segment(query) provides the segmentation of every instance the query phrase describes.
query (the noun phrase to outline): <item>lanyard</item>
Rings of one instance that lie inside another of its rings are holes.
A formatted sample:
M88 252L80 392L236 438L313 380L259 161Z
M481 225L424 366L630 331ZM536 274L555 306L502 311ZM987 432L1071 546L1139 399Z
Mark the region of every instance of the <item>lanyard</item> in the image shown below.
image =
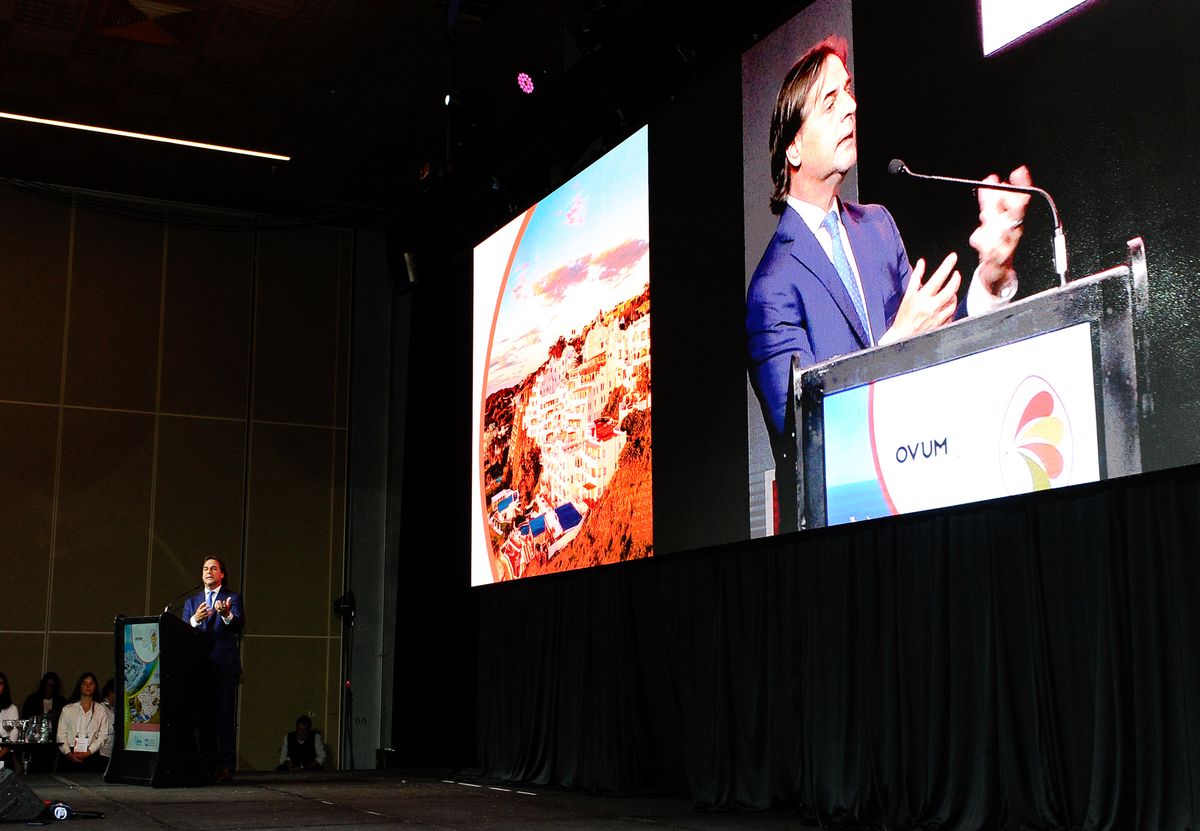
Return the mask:
M87 728L81 732L80 728L82 724L82 716L76 726L76 738L85 737L89 737L91 732L91 727L94 717L97 703L93 700L91 709L87 711L88 717Z

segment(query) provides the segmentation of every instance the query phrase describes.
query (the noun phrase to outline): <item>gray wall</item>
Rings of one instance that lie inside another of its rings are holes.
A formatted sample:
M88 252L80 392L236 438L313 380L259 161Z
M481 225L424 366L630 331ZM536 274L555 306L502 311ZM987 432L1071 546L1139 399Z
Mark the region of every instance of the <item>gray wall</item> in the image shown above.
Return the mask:
M177 594L198 583L202 556L212 552L226 559L233 587L244 592L248 619L239 720L239 768L273 768L282 735L300 712L310 713L336 749L340 718L341 626L331 612L331 600L343 593L353 233L343 230L196 230L168 220L129 220L5 187L0 191L0 424L0 558L4 599L0 606L0 664L19 699L32 690L44 669L56 670L70 687L83 669L112 675L112 617L156 613Z

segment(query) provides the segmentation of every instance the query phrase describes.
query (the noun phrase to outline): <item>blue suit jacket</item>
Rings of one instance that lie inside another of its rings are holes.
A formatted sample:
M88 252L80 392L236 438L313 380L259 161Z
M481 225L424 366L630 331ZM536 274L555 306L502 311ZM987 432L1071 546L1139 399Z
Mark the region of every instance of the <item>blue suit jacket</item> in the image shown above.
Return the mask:
M748 287L746 321L751 378L769 428L775 438L784 435L792 355L799 355L802 367L868 347L871 342L829 257L799 214L790 207L786 209ZM894 219L883 206L841 203L841 216L860 275L868 317L876 341L888 329L894 319L912 271Z
M241 595L222 586L215 600L231 600L232 622L227 624L216 613L205 619L197 628L206 638L209 644L209 664L224 675L240 675L242 671L238 646L238 638L245 624ZM183 620L189 623L196 610L205 600L205 591L190 597L185 601L183 609Z

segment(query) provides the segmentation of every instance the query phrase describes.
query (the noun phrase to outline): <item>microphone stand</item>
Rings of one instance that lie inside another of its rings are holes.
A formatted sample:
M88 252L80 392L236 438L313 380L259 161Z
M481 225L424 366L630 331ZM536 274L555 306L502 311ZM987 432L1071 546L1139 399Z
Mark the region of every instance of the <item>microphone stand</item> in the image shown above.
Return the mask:
M342 742L347 754L347 764L344 769L354 769L353 742L353 690L351 677L353 661L354 627L356 615L356 601L351 589L333 602L333 609L336 616L341 618L343 626L343 653L342 657L344 701L342 712Z
M1065 287L1068 264L1065 236L1061 220L1054 201L1048 192L1041 188L1032 186L1023 186L997 182L993 183L978 180L918 173L913 171L901 159L893 159L888 166L888 172L894 175L906 175L918 179L970 186L977 189L986 189L1042 196L1049 205L1055 227L1053 241L1053 260L1055 270L1059 277L1060 285Z
M203 584L197 584L197 585L180 594L170 601L163 609L163 613L169 612L172 607L182 599L188 596L202 588Z

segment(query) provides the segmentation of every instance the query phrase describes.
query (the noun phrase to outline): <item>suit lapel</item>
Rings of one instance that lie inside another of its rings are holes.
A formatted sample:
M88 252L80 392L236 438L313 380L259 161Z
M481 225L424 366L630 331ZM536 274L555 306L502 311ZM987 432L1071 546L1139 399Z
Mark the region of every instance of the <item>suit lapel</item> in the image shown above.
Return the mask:
M861 347L870 347L870 341L848 293L830 259L812 232L794 209L788 208L780 222L780 230L793 239L791 253L826 289L843 315ZM858 250L856 246L854 250L857 259ZM868 314L874 315L873 308Z

